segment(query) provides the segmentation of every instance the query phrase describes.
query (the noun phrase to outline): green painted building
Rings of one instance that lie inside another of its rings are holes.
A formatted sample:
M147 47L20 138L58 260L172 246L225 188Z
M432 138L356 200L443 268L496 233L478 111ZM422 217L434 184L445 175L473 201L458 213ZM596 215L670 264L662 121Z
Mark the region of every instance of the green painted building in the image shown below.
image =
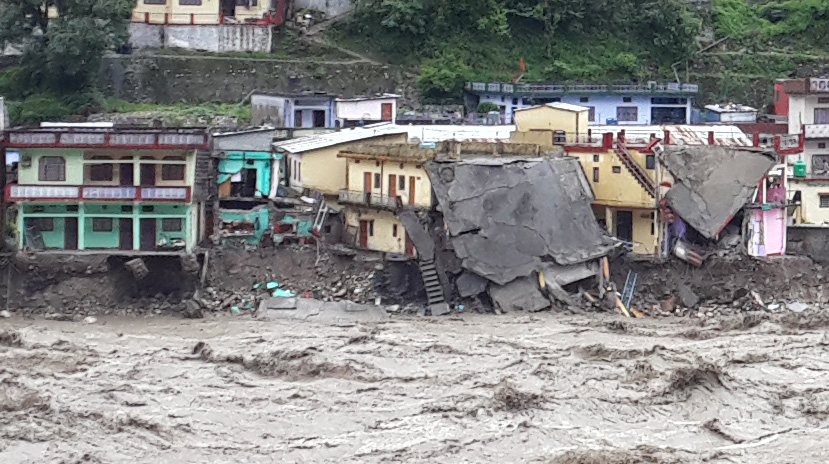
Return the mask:
M206 214L203 201L198 198L197 181L200 177L198 153L208 147L208 137L203 129L146 129L70 125L5 132L3 145L20 153L17 183L7 186L6 199L15 205L19 247L39 251L63 251L76 250L123 254L192 252L205 235L204 220Z

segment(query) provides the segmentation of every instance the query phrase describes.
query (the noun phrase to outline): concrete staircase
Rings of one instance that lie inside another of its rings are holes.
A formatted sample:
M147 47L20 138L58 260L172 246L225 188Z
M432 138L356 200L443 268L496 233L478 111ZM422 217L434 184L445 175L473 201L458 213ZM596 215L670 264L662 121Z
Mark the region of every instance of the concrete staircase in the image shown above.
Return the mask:
M428 302L430 306L446 302L442 286L433 260L422 260L418 262L427 297Z

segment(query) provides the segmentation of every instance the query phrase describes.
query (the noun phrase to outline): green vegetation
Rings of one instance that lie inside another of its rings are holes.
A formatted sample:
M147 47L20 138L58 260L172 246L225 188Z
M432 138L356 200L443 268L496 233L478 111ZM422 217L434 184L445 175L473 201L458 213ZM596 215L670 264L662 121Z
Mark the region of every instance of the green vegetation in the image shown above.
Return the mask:
M424 96L436 102L458 98L464 80L511 80L519 76L524 80L593 81L638 81L674 78L673 66L697 79L715 82L711 96L726 98L746 95L739 85L754 85L754 80L765 78L769 80L793 74L797 67L821 60L826 61L829 44L829 3L825 0L712 0L711 8L690 9L686 0L452 0L363 0L354 15L334 32L342 42L395 63L420 67L419 84ZM700 54L704 47L721 38L729 38L717 47ZM725 89L719 87L719 79L731 79ZM520 62L523 57L527 70L521 70Z

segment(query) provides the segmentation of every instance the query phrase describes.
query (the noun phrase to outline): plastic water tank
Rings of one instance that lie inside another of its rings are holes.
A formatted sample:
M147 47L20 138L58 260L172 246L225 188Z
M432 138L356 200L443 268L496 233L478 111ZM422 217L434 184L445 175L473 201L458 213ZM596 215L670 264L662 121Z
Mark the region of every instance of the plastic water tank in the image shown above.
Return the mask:
M804 178L807 176L807 164L804 160L799 160L794 163L794 167L793 172L795 177Z

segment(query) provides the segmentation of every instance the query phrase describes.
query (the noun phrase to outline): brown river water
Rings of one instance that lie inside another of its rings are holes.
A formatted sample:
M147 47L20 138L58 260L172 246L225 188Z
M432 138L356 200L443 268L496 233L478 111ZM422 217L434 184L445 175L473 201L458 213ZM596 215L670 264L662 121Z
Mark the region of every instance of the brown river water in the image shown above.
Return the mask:
M654 463L829 463L829 319L822 314L772 318L751 315L700 323L697 319L629 320L610 315L515 314L501 316L467 315L450 318L399 317L259 320L221 316L200 320L165 318L101 318L93 324L12 318L0 320L0 463L381 463L502 463L521 462L589 464Z

